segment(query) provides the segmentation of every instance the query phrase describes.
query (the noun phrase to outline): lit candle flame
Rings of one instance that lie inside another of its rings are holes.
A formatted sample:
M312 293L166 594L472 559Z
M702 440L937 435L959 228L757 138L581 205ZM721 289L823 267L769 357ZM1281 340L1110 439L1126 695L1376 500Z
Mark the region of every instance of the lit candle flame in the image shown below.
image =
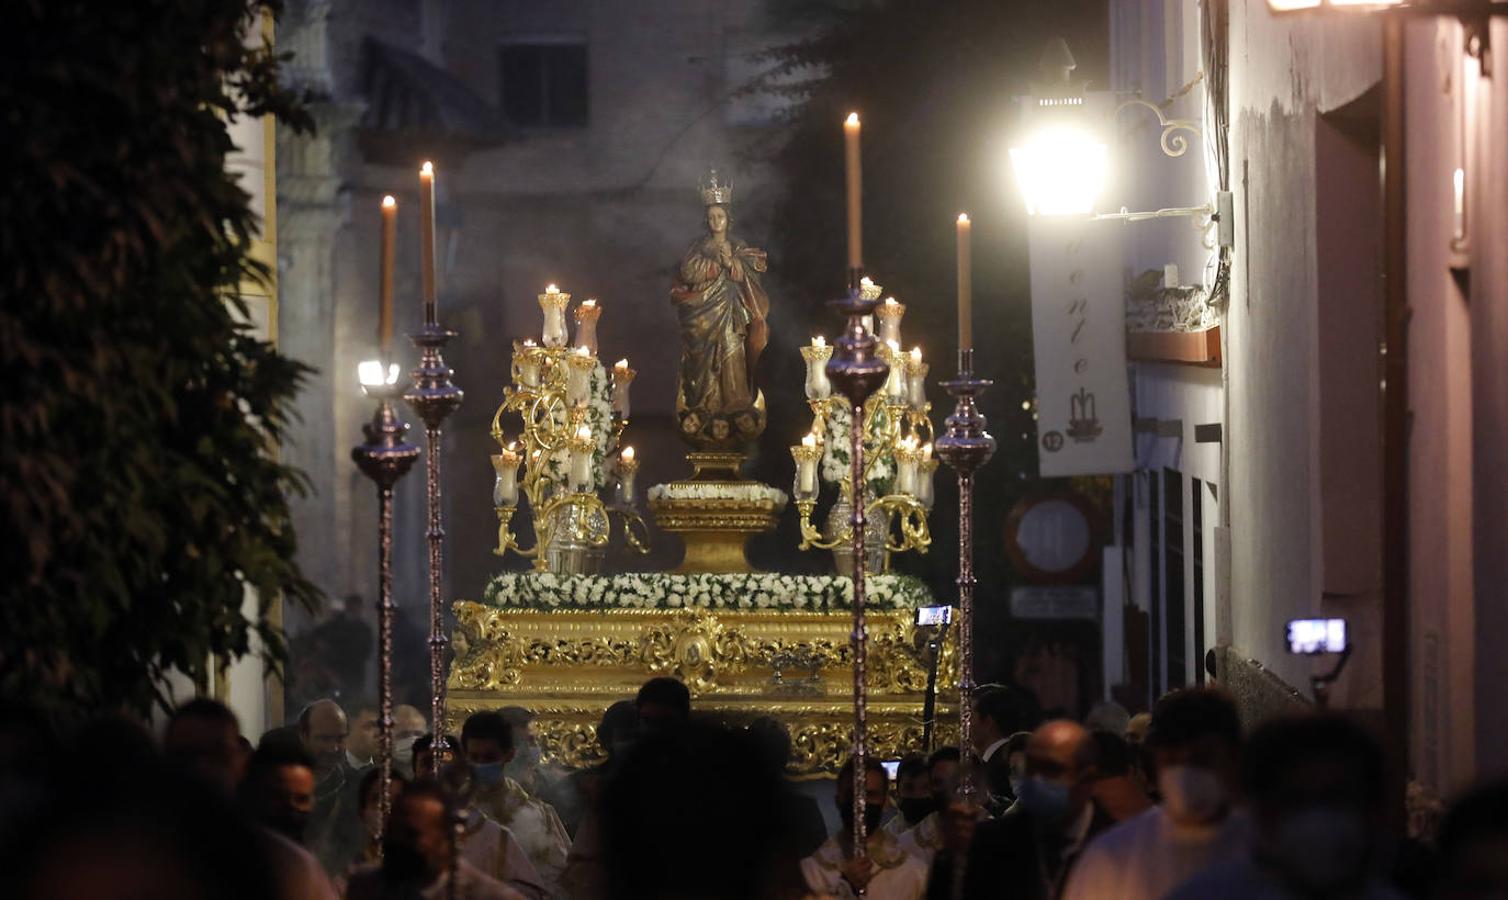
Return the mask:
M817 445L817 439L814 433L810 432L802 438L802 446L806 448L815 448Z
M861 278L860 283L863 286L868 287L872 287L874 284L873 280L869 276L865 276Z
M430 161L426 161L422 164L421 171L421 177L433 177L434 173L434 169L433 165Z
M967 213L960 213L957 220L959 224L970 224L970 219Z
M915 346L910 352L911 359L914 364L920 364L922 361L922 352L920 346Z
M595 307L597 304L597 300L594 298L589 298L582 302L582 307Z
M396 207L396 199L391 195L384 195L381 204L383 208L392 208Z
M884 302L887 307L899 305L895 297L891 296L886 298Z
M630 463L635 459L635 452L633 446L627 446L622 449L621 455L622 461Z
M555 284L551 283L552 284L547 285L545 292L552 295L559 293L559 289Z
M628 360L625 358L618 361L614 364L614 370L624 371L628 370L629 366Z
M528 338L523 341L522 346L525 348L533 348L537 346L536 342L533 341L532 338Z
M856 127L860 125L860 121L857 112L850 112L845 121L845 125L849 127Z
M812 338L812 346L820 349L826 346L825 336L819 335Z

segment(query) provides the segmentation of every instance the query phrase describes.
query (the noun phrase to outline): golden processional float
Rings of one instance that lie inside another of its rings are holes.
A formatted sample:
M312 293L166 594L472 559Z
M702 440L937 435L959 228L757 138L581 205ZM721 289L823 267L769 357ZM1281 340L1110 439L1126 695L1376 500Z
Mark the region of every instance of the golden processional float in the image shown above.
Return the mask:
M747 449L765 428L765 401L754 376L768 339L765 253L728 233L732 188L713 172L699 188L707 227L681 258L670 294L682 337L675 422L688 451L689 478L649 488L647 508L659 531L680 536L687 552L674 572L605 573L606 548L618 533L629 550L646 553L650 537L634 482L639 462L625 441L634 371L623 358L609 369L600 362L596 326L604 307L590 298L571 308L571 295L552 286L538 296L544 321L540 336L515 343L509 384L493 418L494 505L499 525L496 555L529 557L532 569L496 575L477 601L457 601L447 717L453 730L474 711L516 704L533 710L546 757L571 768L592 765L601 759L595 729L608 705L634 695L648 677L673 676L688 685L696 711L738 724L773 715L791 730L794 774L834 773L862 735L869 754L892 758L934 742L956 743L958 660L946 625L918 625L918 611L934 603L921 581L888 571L892 554L928 551L933 476L937 468L921 350L902 350L899 327L905 308L866 279L861 292L873 311L890 375L868 395L858 416L826 379L833 348L820 336L802 348L813 428L791 452L802 549L832 550L836 574L815 576L754 572L744 552L749 537L773 530L789 499L785 492L741 475ZM821 528L815 521L824 483L836 488ZM863 622L864 643L852 641L856 619ZM862 587L860 609L854 610L856 569ZM935 709L936 732L923 718Z

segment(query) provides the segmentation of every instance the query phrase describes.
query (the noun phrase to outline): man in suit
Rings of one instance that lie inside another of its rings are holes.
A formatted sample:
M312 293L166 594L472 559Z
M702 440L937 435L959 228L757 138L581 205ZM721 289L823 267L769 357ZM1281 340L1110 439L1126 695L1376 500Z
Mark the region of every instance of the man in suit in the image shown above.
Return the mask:
M1087 730L1070 720L1053 720L1034 730L1026 748L1026 769L1018 806L999 818L973 824L974 811L959 803L948 809L948 850L937 857L929 880L928 897L937 900L954 897L955 878L961 880L965 900L1056 900L1061 894L1066 877L1081 850L1093 837L1114 823L1090 798L1094 776L1094 747Z

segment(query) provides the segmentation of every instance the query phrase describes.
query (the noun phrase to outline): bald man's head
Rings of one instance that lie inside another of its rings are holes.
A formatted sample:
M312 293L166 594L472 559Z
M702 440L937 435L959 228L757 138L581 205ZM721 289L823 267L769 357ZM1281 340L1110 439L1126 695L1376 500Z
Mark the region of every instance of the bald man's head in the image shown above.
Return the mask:
M1026 745L1026 768L1027 784L1023 785L1022 801L1035 817L1052 824L1072 823L1081 815L1089 801L1094 771L1094 746L1088 731L1077 723L1069 720L1054 720L1043 724L1033 732Z
M299 715L299 734L305 749L315 758L317 772L321 773L331 770L344 760L345 745L349 730L346 714L334 700L323 699L312 702Z

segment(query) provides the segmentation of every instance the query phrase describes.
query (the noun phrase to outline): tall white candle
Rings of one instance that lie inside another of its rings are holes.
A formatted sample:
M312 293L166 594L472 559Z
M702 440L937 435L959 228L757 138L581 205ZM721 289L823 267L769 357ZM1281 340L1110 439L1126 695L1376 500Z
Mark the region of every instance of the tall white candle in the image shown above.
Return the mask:
M861 126L858 113L849 113L844 123L845 141L845 165L848 227L848 265L851 270L862 270L862 240L861 151L860 146Z
M436 252L435 223L435 172L432 162L425 161L421 169L420 219L421 237L421 279L425 324L437 323Z

